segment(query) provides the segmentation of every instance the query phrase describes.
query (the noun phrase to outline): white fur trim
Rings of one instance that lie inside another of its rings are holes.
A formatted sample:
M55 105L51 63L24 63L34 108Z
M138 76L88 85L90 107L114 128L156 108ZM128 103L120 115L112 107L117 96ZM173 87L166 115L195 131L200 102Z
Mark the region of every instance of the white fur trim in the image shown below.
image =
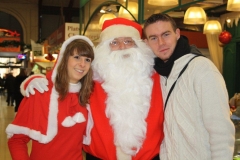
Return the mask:
M86 120L83 115L83 114L79 112L77 113L73 116L74 117L69 116L64 119L62 123L62 126L66 127L70 127L76 124L77 123L81 123L86 121Z
M26 96L26 92L24 87L26 83L26 82L30 81L28 80L34 77L38 78L39 76L43 78L46 78L46 76L42 74L35 74L33 75L32 75L27 78L21 83L20 87L20 91L23 96Z
M131 26L121 25L117 24L119 25L113 25L108 27L101 32L100 37L100 42L102 42L106 40L115 38L120 37L133 37L131 38L141 39L139 31L135 28Z
M91 112L90 106L88 103L86 107L88 111L88 118L86 130L86 135L83 136L83 144L88 145L91 143L91 131L94 125L94 124Z
M72 93L78 93L80 91L81 87L81 83L80 82L76 84L70 83L69 84L69 92Z
M49 141L47 140L48 138L47 136L42 134L38 131L34 130L30 130L30 129L25 127L19 126L13 124L9 124L6 129L6 132L8 136L8 138L10 138L15 134L22 134L27 135L31 138L35 140L40 141L43 143L47 143Z
M128 155L123 152L120 147L117 147L116 150L117 156L117 160L131 160L131 158L132 160L131 155Z
M9 124L6 130L6 134L7 133L9 138L14 134L22 134L27 135L31 138L38 141L39 142L44 144L50 142L56 135L58 130L57 123L58 105L58 94L54 87L53 86L52 92L50 96L49 112L48 117L47 131L46 135L43 134L38 131L30 129L25 127L19 126L13 124ZM35 106L31 106L29 107L33 107Z

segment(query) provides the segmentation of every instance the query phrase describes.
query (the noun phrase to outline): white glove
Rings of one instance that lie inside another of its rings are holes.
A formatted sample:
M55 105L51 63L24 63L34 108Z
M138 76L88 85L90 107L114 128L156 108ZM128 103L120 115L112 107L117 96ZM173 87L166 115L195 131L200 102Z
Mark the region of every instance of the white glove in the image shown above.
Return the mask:
M29 93L30 94L34 95L35 93L34 89L38 90L41 93L45 92L43 91L48 91L48 86L47 88L48 82L49 81L45 78L38 78L40 77L32 79L26 88L25 93L26 97L29 97Z

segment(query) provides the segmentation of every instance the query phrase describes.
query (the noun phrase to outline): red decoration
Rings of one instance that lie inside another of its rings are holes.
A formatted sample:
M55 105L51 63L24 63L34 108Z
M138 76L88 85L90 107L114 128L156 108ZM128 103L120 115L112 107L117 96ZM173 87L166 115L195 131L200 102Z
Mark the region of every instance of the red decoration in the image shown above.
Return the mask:
M21 35L15 31L11 31L6 29L1 29L0 27L0 32L4 33L3 34L3 36L9 36L14 37L18 37Z
M50 61L52 61L56 59L51 55L53 54L48 53L48 55L44 58L46 59Z
M227 31L224 31L220 33L219 37L219 41L223 44L225 44L223 45L227 44L231 41L232 37L231 33Z

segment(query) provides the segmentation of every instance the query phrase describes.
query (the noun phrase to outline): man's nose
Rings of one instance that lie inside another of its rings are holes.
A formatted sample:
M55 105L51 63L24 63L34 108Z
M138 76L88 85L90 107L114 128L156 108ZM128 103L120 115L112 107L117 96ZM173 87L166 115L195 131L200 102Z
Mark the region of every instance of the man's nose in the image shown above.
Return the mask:
M158 37L158 44L161 45L165 44L165 40L161 37Z
M122 40L119 44L119 49L122 50L126 49L126 47L123 41Z

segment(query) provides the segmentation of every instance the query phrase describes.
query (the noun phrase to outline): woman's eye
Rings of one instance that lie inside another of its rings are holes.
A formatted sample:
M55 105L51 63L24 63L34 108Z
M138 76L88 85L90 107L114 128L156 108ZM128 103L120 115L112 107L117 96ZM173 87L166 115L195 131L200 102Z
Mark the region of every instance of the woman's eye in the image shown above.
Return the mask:
M91 62L91 58L87 58L86 60L87 62Z
M81 57L79 56L74 56L75 59L79 59Z

